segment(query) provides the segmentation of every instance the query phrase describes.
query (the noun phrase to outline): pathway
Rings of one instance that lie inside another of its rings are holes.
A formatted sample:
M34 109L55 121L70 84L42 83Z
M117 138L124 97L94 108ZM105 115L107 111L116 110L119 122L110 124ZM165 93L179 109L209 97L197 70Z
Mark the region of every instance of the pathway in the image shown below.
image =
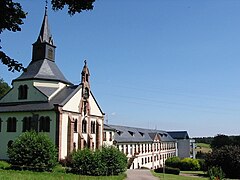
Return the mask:
M140 169L136 169L132 170L128 169L127 172L127 176L126 180L159 180L158 178L153 176L150 171L151 170Z

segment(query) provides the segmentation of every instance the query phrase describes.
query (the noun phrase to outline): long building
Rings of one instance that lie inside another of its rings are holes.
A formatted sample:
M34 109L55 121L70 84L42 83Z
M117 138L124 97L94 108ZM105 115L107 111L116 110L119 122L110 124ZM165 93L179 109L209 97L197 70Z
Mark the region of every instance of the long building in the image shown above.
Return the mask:
M147 168L151 169L155 169L164 165L166 159L170 157L176 156L177 148L176 150L177 145L177 141L174 139L165 131L151 129L147 129L132 127L123 126L115 125L104 125L104 129L103 142L104 145L114 145L122 152L128 157L128 168L131 169Z

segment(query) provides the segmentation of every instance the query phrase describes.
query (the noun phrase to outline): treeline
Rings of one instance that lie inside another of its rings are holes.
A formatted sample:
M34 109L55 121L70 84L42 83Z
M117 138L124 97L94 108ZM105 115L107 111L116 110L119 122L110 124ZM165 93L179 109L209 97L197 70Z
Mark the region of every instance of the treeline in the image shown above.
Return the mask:
M203 143L210 144L212 148L216 147L220 147L224 145L236 145L240 146L240 138L239 134L238 136L228 136L223 134L219 134L214 137L198 137L194 138L196 143Z

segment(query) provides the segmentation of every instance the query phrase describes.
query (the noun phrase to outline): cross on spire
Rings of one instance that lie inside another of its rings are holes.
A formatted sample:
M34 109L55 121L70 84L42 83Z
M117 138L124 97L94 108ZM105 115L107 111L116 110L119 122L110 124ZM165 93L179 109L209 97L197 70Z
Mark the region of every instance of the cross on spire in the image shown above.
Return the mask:
M46 0L45 3L45 16L47 14L48 2L48 0Z

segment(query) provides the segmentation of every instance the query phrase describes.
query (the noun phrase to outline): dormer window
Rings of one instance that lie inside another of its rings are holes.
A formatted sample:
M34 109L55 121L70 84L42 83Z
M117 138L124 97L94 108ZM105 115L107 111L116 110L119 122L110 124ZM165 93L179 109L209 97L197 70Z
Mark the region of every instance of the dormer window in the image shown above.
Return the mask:
M134 132L130 131L128 131L131 136L134 136Z
M18 89L18 99L27 99L28 90L28 86L26 85L20 85Z
M143 132L139 132L141 136L144 136L144 133Z
M117 133L120 137L123 132L121 131L120 131L117 131Z

